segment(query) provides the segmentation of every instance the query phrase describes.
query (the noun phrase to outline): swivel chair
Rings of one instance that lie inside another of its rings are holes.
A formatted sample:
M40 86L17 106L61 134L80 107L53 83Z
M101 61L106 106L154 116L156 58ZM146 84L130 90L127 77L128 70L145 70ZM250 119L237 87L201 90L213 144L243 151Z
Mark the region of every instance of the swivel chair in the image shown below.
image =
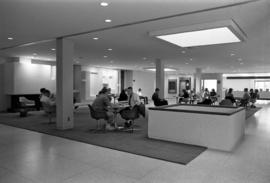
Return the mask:
M106 116L97 115L97 114L94 110L92 106L89 104L88 105L90 112L90 116L94 119L96 120L97 124L96 123L96 128L91 129L88 131L93 131L95 134L95 132L104 131L105 133L105 128L102 128L100 120L103 119L107 118L106 117Z

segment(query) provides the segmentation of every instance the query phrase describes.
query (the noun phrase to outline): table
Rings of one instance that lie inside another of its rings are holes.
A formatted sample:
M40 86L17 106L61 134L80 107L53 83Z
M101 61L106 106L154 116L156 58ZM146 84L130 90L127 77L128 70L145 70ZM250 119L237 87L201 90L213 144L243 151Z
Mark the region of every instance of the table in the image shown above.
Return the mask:
M119 127L117 123L117 114L123 109L127 107L128 107L130 106L126 103L119 102L119 103L112 104L112 106L108 108L112 113L113 111L114 116L113 119L114 123L114 127L117 129L119 129Z

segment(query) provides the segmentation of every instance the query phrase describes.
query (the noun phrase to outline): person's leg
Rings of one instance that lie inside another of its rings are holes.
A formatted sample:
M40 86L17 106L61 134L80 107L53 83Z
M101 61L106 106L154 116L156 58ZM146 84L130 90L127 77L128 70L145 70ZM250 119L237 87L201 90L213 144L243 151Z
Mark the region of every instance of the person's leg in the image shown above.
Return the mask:
M113 112L107 111L106 114L106 118L107 122L106 126L106 130L114 130L115 129L114 126L114 116Z

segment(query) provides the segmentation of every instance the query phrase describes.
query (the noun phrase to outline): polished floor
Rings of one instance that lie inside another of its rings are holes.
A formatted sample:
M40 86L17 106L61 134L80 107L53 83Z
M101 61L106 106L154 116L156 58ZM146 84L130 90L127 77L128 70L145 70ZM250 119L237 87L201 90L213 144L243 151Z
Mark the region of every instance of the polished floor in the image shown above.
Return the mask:
M247 120L246 134L241 144L231 153L212 150L207 150L186 166L135 155L90 145L78 142L21 129L0 125L0 183L99 183L97 182L106 183L166 183L164 182L173 183L239 183L270 183L270 104L266 102L262 102L258 105L263 106L261 110Z

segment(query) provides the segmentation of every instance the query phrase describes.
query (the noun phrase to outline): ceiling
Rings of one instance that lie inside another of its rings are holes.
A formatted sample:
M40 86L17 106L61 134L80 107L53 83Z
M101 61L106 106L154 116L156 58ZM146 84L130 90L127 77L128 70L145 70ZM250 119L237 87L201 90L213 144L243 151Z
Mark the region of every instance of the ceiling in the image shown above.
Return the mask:
M64 37L73 41L75 46L74 63L78 64L114 68L122 68L138 70L142 70L147 67L154 66L155 59L159 58L164 60L166 66L175 68L181 73L192 73L197 68L202 68L204 72L220 72L224 73L245 72L270 72L270 3L266 0L260 0L247 3L247 0L209 0L205 1L197 0L146 0L108 0L109 6L105 7L100 6L100 0L27 0L1 0L0 5L0 56L4 57L17 56L30 56L43 60L55 60L55 51L50 50L55 47L55 38ZM233 19L247 35L245 42L187 48L181 48L149 36L148 32L166 29ZM112 23L105 23L104 19L111 19ZM7 37L13 37L13 40L8 40ZM92 40L96 36L99 40ZM110 47L113 51L107 51Z

